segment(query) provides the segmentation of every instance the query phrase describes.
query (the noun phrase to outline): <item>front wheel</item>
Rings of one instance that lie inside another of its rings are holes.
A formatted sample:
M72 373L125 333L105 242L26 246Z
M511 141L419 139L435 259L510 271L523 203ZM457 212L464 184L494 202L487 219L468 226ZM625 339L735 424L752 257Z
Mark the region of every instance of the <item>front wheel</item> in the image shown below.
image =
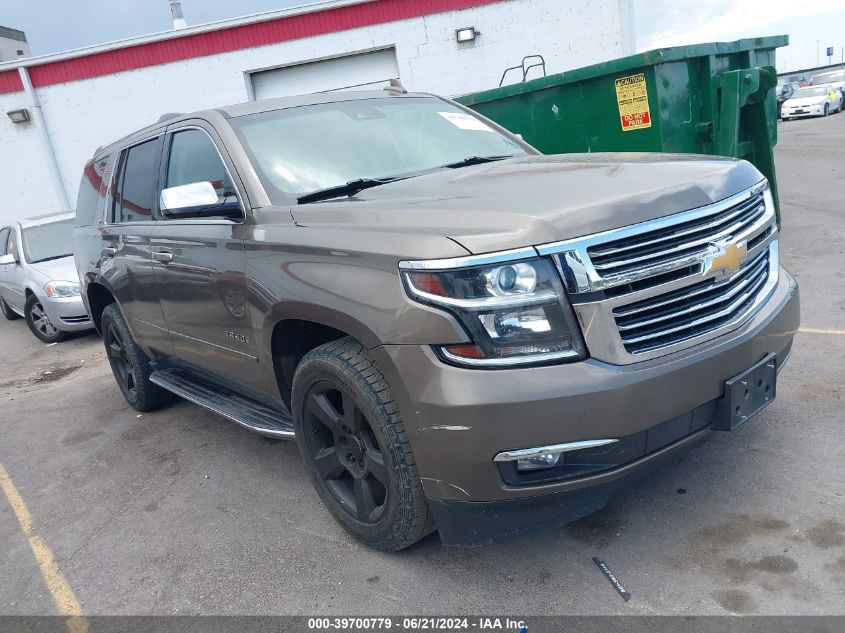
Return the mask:
M825 103L823 112L823 116L826 117L829 115L829 104Z
M107 356L117 383L127 402L135 409L142 412L154 409L165 401L167 394L163 389L149 380L152 370L149 360L133 339L125 320L118 306L112 303L103 310L101 321L101 330Z
M32 293L26 300L24 312L26 321L33 335L41 341L48 344L60 342L66 339L68 334L60 330L54 325L37 296Z
M397 551L408 547L433 531L433 519L423 492L407 433L388 384L371 357L358 342L349 337L322 345L309 352L298 365L293 381L292 398L295 430L298 446L319 496L337 521L351 534L368 545L384 551Z

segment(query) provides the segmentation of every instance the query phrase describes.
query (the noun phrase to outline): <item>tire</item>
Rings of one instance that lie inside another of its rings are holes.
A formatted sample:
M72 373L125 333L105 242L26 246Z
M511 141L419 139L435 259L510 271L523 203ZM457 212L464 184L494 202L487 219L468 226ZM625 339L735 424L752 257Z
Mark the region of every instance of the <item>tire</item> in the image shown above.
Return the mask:
M149 411L159 406L167 400L167 392L157 385L150 382L149 378L153 371L148 358L133 339L125 320L117 304L112 303L103 310L101 321L101 330L107 356L117 383L127 402L135 409L142 412Z
M299 449L320 498L338 522L352 535L369 546L383 551L394 552L409 547L433 531L434 523L422 487L406 430L388 384L370 355L354 339L344 338L323 345L309 352L299 363L293 379L292 402L295 432Z
M27 324L33 335L41 341L48 344L64 341L68 337L67 333L58 329L51 321L38 298L35 294L30 294L25 303L24 313Z
M13 311L6 303L4 299L0 295L0 311L6 319L12 321L20 318L20 315Z
M825 103L822 117L827 117L829 114L829 104L827 103Z

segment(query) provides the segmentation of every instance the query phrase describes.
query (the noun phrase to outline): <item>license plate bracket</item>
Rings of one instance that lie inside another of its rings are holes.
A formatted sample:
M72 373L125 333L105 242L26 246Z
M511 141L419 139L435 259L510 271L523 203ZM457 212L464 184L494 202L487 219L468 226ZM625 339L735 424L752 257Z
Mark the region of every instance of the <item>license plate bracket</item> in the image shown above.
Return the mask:
M754 366L738 375L726 381L724 395L720 400L712 426L713 430L733 431L758 413L772 402L776 396L777 371L776 354L769 354Z

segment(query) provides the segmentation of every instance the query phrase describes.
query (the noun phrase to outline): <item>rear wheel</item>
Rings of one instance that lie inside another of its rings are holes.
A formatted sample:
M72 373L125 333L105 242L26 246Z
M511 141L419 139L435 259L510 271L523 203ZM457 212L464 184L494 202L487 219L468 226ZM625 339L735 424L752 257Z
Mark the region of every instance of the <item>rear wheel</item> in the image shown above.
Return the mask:
M20 316L10 308L1 295L0 297L0 311L7 320L15 320L20 318Z
M414 457L397 405L392 398L389 385L367 352L354 339L344 338L321 346L308 353L301 361L294 376L292 398L297 443L315 487L324 504L343 527L354 536L368 545L384 551L398 551L415 543L433 530L433 521L423 492Z
M24 311L26 322L34 336L43 342L49 344L63 341L67 338L68 334L58 329L52 322L40 301L36 295L31 294L26 301Z
M149 380L152 370L149 360L133 339L123 316L117 305L112 303L103 310L101 321L101 329L107 356L117 383L127 402L138 411L148 411L157 407L167 399L167 392Z

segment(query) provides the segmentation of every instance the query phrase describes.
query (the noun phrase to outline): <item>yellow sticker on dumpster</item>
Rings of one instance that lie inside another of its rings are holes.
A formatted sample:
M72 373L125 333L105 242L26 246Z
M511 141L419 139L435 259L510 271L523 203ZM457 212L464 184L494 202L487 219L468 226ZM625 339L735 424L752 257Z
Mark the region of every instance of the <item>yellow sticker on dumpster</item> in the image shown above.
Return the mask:
M615 85L622 130L627 131L651 127L650 115L645 75L641 73L636 75L620 78L615 81Z

